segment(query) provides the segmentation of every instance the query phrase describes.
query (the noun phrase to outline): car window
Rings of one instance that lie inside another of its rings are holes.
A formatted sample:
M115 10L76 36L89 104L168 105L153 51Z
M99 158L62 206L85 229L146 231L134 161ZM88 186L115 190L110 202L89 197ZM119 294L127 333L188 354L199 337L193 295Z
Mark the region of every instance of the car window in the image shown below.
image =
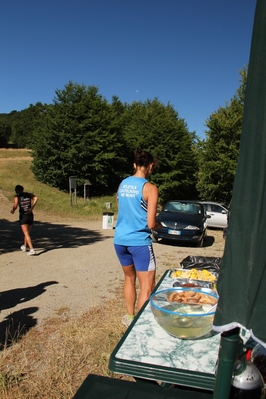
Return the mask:
M168 203L164 206L163 211L170 211L174 212L175 211L175 207L174 204L169 202L170 203Z
M195 215L196 214L200 214L202 213L202 209L200 205L201 204L197 204L182 202L168 202L163 209L163 211L175 212L180 213L191 214Z
M196 204L192 204L192 213L195 214L200 214L202 213L202 209L200 205Z
M211 211L214 212L218 213L222 213L222 211L225 211L224 208L223 208L220 206L215 204L211 204Z

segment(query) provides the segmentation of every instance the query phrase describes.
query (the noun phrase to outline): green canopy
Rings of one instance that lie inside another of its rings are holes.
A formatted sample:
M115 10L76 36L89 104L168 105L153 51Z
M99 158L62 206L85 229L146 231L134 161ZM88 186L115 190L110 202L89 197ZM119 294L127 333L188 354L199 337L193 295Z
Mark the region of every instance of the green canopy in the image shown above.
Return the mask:
M266 345L266 324L265 320L266 310L266 204L266 0L257 0L253 30L246 88L241 141L239 156L231 204L231 210L224 254L222 261L217 285L219 299L214 321L213 330L222 332L217 367L213 399L229 399L235 361L239 354L240 342L239 332L241 327L248 330L253 338L262 344Z
M266 324L265 320L266 310L266 289L266 199L266 0L257 0L253 30L246 88L241 143L231 205L231 210L224 253L217 285L219 299L213 325L213 329L222 333L213 395L213 399L229 399L235 361L239 354L240 340L239 335L240 327L248 330L253 338L266 346Z
M219 296L219 300L214 322L214 331L228 331L235 327L244 327L250 331L251 336L262 343L266 343L266 207L266 0L257 0L253 30L245 96L243 121L240 150L232 197L230 218L225 247L224 255L221 264L221 269L217 285Z

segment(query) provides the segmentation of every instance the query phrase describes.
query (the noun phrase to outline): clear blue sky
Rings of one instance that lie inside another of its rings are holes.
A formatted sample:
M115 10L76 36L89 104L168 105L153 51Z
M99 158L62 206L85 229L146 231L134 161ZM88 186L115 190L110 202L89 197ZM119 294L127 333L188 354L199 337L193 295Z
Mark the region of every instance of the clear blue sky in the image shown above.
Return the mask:
M8 113L14 110L20 111L37 102L52 103L56 89L62 89L70 80L76 83L97 86L101 95L111 102L113 94L117 96L123 103L157 98L164 104L170 103L186 122L189 129L204 139L205 121L212 113L232 98L240 84L239 70L248 65L256 0L2 0L0 6L0 113Z

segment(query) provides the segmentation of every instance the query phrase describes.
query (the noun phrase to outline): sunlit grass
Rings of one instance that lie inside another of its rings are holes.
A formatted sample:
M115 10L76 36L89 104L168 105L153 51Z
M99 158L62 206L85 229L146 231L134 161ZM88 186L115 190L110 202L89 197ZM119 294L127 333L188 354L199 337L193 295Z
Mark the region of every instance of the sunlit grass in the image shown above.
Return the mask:
M0 159L2 158L21 157L25 157L30 156L31 152L31 150L23 149L0 149Z
M32 159L29 151L25 150L4 150L0 149L0 188L6 197L11 201L14 195L14 188L17 184L21 184L25 189L25 191L31 192L39 197L38 208L40 211L47 212L51 215L63 217L92 219L97 220L102 219L102 212L107 211L106 204L112 202L112 208L107 210L116 213L117 209L115 195L111 196L95 197L90 198L78 197L76 199L72 189L72 199L69 193L62 192L55 188L46 185L36 180L31 170Z

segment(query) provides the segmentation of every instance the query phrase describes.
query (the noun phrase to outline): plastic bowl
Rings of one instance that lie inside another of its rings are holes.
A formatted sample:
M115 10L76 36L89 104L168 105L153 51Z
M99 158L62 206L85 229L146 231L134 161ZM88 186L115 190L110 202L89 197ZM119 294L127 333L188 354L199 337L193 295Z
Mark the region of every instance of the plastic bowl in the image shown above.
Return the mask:
M151 295L150 300L151 309L157 323L169 334L175 337L183 339L194 339L202 337L211 331L216 308L213 308L218 301L218 297L214 291L208 292L194 288L169 288L164 290L158 291ZM177 302L181 300L185 300L185 302Z

